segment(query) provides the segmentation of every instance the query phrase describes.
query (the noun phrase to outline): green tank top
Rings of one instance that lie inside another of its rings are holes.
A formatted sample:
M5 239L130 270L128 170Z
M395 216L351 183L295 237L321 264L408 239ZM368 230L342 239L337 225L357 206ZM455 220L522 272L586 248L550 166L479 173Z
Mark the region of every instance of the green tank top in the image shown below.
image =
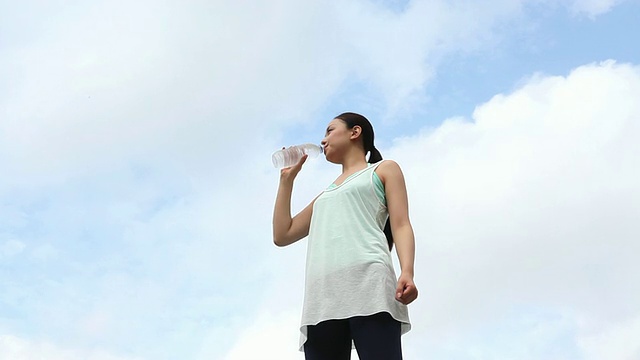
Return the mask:
M332 184L319 195L314 202L307 242L307 256L305 276L305 290L301 325L300 347L301 351L307 338L307 326L331 319L340 319L386 312L401 323L402 333L406 333L411 328L407 307L394 299L397 279L386 237L383 230L389 215L384 200L384 186L374 170L382 163L378 162L350 176L339 185Z

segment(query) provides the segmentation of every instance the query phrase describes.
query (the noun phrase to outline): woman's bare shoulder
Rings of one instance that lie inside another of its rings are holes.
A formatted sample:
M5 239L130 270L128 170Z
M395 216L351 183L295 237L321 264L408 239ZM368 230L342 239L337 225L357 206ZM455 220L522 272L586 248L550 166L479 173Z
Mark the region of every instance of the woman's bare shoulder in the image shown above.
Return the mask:
M402 176L402 171L399 165L396 161L390 159L386 159L381 162L377 167L376 172L380 177L383 182L387 179L395 177Z

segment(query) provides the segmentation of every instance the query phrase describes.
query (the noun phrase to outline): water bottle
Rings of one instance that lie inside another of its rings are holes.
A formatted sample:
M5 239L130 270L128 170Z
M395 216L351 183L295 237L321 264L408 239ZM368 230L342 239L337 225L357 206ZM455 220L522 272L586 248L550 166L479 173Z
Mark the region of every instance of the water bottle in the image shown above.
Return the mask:
M277 151L272 155L272 162L276 168L280 168L289 167L297 164L304 154L306 154L310 157L315 157L323 152L323 148L319 145L308 143L294 146L284 149Z

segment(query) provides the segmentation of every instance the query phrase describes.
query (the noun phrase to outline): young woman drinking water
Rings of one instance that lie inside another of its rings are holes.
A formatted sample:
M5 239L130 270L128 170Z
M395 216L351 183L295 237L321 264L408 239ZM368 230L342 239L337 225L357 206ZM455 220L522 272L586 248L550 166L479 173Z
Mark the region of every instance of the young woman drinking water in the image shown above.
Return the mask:
M337 360L350 358L353 345L361 360L383 359L387 360L402 359L401 336L410 329L407 305L417 299L418 291L413 281L415 249L414 233L409 219L407 192L402 171L396 162L383 159L374 145L374 132L371 124L364 116L353 113L343 113L329 123L322 144L326 160L342 166L342 172L332 184L295 216L291 216L291 198L294 180L306 160L306 155L295 165L281 170L280 179L273 216L273 237L275 245L286 246L308 236L306 274L300 345L307 359ZM396 278L390 251L395 244L401 271L400 276Z

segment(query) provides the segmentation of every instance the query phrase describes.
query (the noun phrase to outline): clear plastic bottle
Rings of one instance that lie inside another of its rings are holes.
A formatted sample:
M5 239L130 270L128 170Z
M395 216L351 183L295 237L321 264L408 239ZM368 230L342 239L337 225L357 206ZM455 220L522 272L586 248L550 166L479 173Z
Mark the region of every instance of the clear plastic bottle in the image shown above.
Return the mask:
M276 151L272 156L272 162L276 168L280 168L289 167L295 165L301 159L304 154L308 154L310 158L311 157L316 157L323 152L323 148L319 145L308 143L294 146Z

